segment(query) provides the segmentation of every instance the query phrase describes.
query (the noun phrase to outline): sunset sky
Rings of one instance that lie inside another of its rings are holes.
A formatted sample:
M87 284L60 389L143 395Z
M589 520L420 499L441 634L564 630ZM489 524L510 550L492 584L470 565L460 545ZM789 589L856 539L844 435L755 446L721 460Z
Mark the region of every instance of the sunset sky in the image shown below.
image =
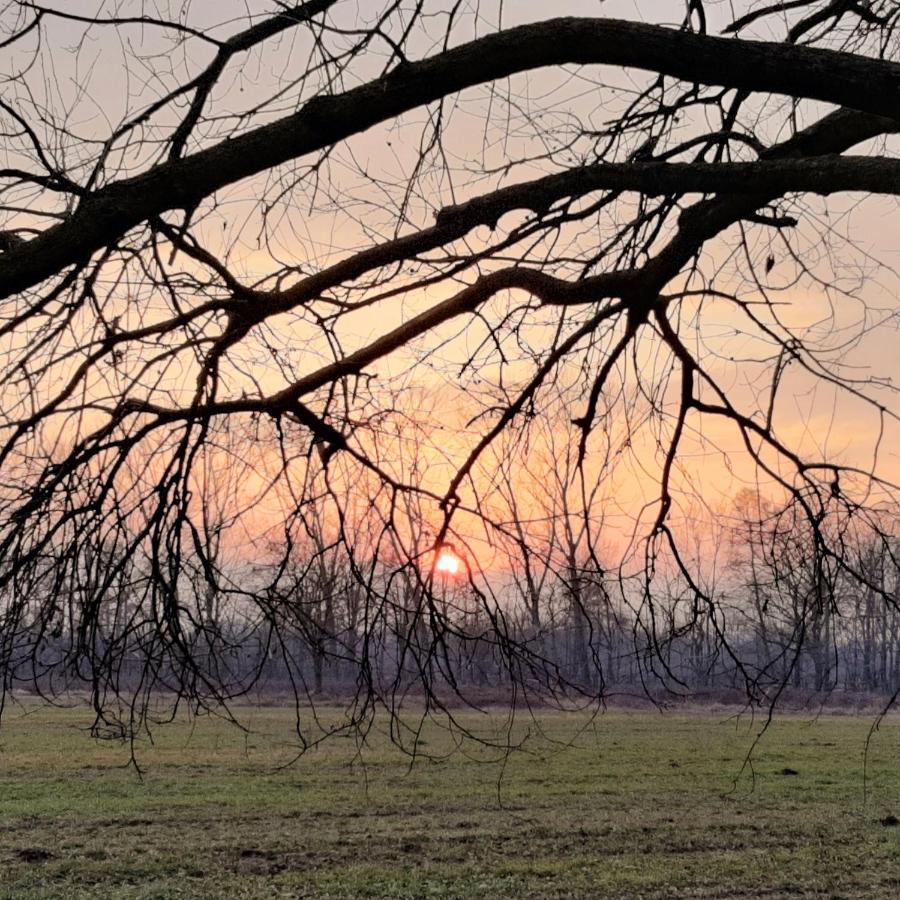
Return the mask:
M574 137L576 116L597 129L620 111L647 74L602 67L529 72L494 87L468 90L448 103L443 169L436 165L403 194L418 155L426 114L421 110L353 137L337 147L315 179L292 185L293 166L232 186L198 214L192 232L248 283L296 266L285 281L337 261L374 242L432 224L437 210L502 185L538 176L556 164L530 158L547 142L572 140L571 159L589 158L589 136ZM757 236L743 256L733 228L705 247L703 263L719 290L735 290L743 301L759 302L748 274L771 255L772 267L765 277L770 308L757 308L818 342L830 363L848 377L884 381L865 389L889 411L884 415L840 389L787 365L772 418L777 435L803 455L854 466L900 482L900 429L890 416L897 406L892 387L900 378L897 319L900 216L895 199L841 196L803 201L806 213L786 244L778 233ZM385 443L384 467L400 476L414 475L439 495L484 427L471 421L512 387L530 378L535 358L560 321L560 311L540 310L519 332L502 337L503 367L483 319L460 318L376 364L375 401L417 419L414 439L393 434L360 438L359 449ZM191 41L192 58L141 54L165 53L167 39L153 29L134 27L126 44L112 31L52 20L47 26L71 55L45 51L35 71L54 103L66 105L70 125L85 141L103 141L118 124L213 52ZM660 441L671 434L671 421L649 424L640 384L664 384L656 398L667 407L677 395L677 379L667 382L671 358L651 333L643 333L610 378L609 411L589 443L585 478L604 482L597 498L609 545L624 545L636 522L652 522L663 457ZM399 269L391 283L409 290L339 318L330 344L310 313L301 310L271 319L249 340L230 350L222 379L229 397L272 393L331 359L337 344L348 353L459 290L459 279L418 287L428 268ZM736 404L747 412L765 408L774 368L771 346L733 305L713 297L685 299L679 316L681 337ZM675 518L720 514L742 487L778 492L750 462L734 428L712 417L690 414L674 474ZM598 15L676 24L684 14L683 2L485 2L455 35L458 42L494 28L501 5L504 25L561 15ZM568 420L580 415L590 382L577 357L557 374L559 397L547 399L554 439L543 435L514 449L514 479L522 496L554 463L553 452L579 436ZM214 95L214 110L221 115L249 108L271 93L272 82L311 46L307 36L294 34L250 55ZM119 328L169 316L167 300L143 286L140 271L109 267L109 282L125 274L105 300L107 318L120 317ZM256 523L289 499L267 486L281 462L270 447L247 448L246 457L260 472L242 481L242 499ZM189 352L159 365L157 398L179 403L195 389L197 364ZM234 1L191 9L195 24L222 23L214 34L229 34L245 7ZM488 454L463 505L488 501L496 470L496 455ZM155 151L152 144L130 143L115 157L121 174L136 171ZM588 252L596 235L572 229L554 251ZM586 359L588 373L595 370L622 331L618 322ZM497 296L489 305L493 322L525 299L518 294ZM153 348L136 344L123 361L123 372L145 364ZM101 370L93 388L114 395L124 374ZM709 31L715 31L733 15L729 4L713 4ZM481 227L463 242L471 253L484 247L490 233ZM213 142L228 130L226 122L213 119L202 138ZM460 510L459 526L472 542L486 540ZM335 11L335 22L353 22L361 5L349 4ZM290 109L297 95L289 93L256 122ZM359 79L377 74L375 55L352 74ZM174 256L173 269L196 275L202 267ZM807 103L799 118L809 122L823 111L822 104ZM810 262L812 275L801 278L791 252ZM423 56L435 50L424 33L413 44ZM507 230L527 216L519 210L498 223ZM91 415L65 420L65 429L85 428ZM78 354L56 368L57 377L74 369ZM476 371L461 372L462 363L478 351ZM635 203L626 197L614 213L629 216ZM704 123L688 119L681 127L687 137ZM268 206L264 220L257 201L264 191ZM66 4L57 8L91 10L92 4ZM510 159L522 161L507 172L498 170ZM398 222L399 205L408 200L404 221ZM297 459L298 478L305 479L305 462ZM59 446L70 447L75 435L66 434ZM756 36L776 37L765 24ZM77 346L79 323L67 338Z

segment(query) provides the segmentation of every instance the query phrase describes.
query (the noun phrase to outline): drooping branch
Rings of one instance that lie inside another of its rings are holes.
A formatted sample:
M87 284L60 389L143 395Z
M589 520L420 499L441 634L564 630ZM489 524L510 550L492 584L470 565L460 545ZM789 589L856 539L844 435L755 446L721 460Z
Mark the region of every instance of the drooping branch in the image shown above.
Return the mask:
M46 230L39 237L0 257L0 299L34 285L73 264L77 264L140 223L169 209L190 209L222 187L326 147L382 122L461 90L535 68L567 64L601 64L634 67L700 83L814 99L900 120L900 65L824 50L760 42L736 41L625 21L566 18L528 25L493 34L414 63L399 66L381 78L338 95L314 97L296 113L193 154L156 165L145 173L112 183L83 198L68 220Z

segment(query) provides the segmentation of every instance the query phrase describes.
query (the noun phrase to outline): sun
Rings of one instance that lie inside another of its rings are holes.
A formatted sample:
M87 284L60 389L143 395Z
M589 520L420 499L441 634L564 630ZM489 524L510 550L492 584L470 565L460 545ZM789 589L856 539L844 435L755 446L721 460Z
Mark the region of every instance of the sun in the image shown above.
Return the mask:
M447 546L443 546L438 551L438 555L435 567L435 571L446 575L456 575L460 570L462 563L460 559L451 547Z

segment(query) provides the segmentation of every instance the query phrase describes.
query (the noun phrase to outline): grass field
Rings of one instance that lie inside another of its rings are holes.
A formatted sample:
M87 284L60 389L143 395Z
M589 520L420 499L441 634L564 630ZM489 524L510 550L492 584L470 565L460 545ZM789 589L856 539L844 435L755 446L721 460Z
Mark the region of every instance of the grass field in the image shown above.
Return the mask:
M456 753L444 761L409 764L381 734L373 735L360 766L353 740L336 739L284 769L276 767L289 759L292 712L270 708L242 711L254 732L248 737L224 723L209 719L163 727L137 752L146 770L142 781L127 765L127 749L88 737L85 710L11 709L0 730L0 898L73 897L677 897L900 897L900 829L889 816L900 813L900 722L886 720L869 750L867 799L863 793L863 749L872 716L778 719L754 753L755 780L735 779L759 724L712 714L606 713L564 751L536 733L506 766ZM547 714L540 721L549 739L569 740L582 721L573 715ZM424 733L422 749L436 756L451 747L451 737L433 726ZM466 723L488 731L492 724L472 713Z

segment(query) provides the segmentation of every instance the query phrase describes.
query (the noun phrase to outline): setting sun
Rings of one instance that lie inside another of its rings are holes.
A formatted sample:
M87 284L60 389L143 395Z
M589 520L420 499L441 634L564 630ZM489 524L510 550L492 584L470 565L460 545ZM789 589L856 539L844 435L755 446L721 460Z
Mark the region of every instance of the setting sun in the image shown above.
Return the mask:
M442 547L438 552L438 557L435 566L436 571L446 575L457 575L461 567L461 561L452 548L446 547Z

